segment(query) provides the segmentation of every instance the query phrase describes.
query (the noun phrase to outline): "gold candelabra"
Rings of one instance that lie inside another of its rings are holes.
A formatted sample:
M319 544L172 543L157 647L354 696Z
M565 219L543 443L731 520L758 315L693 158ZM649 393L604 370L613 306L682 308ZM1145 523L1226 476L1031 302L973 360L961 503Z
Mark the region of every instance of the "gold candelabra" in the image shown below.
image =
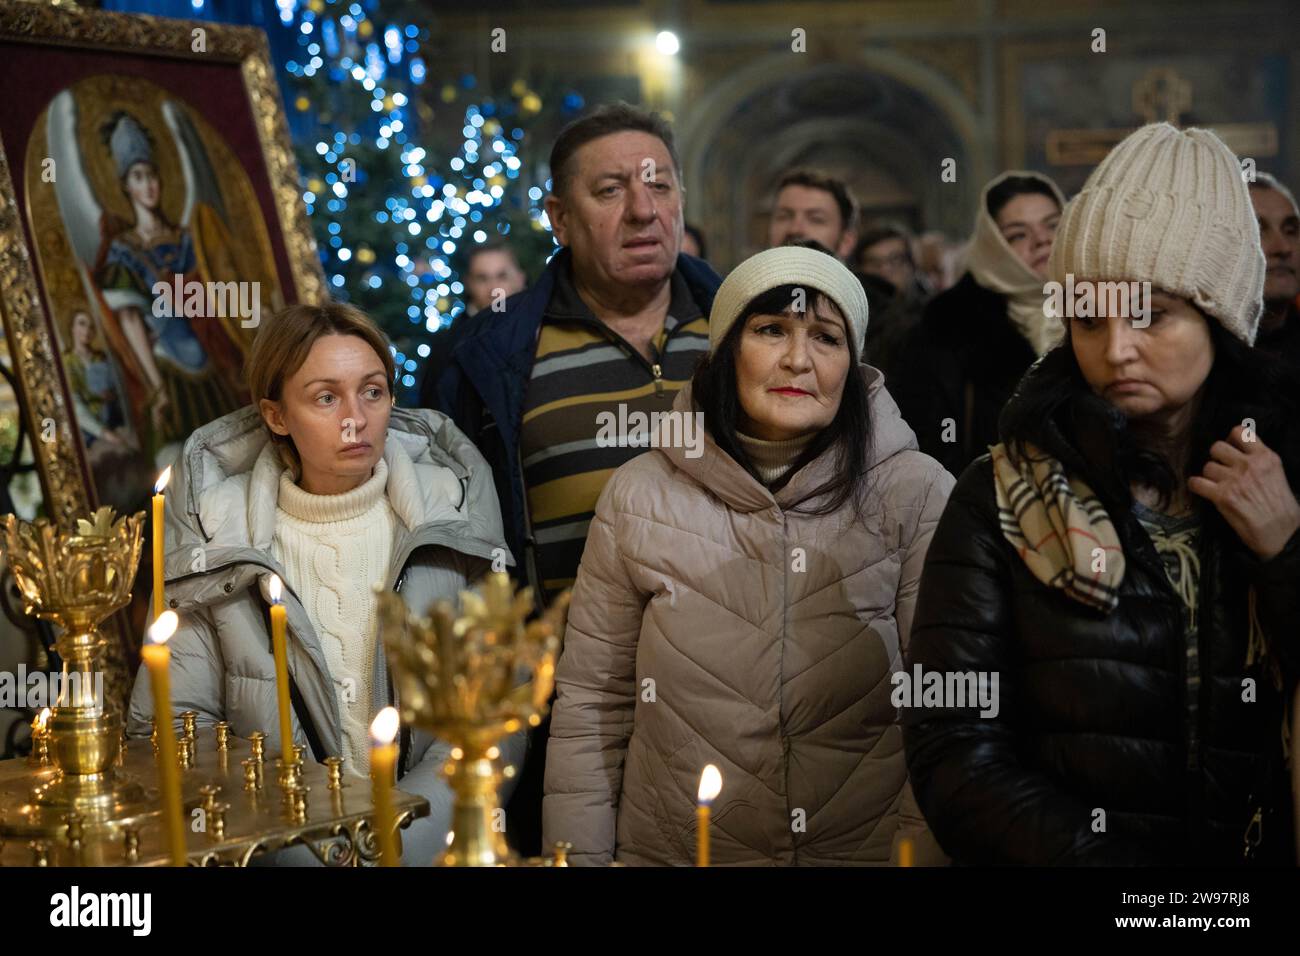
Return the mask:
M62 660L58 699L43 722L32 753L38 768L29 806L21 813L27 834L41 834L62 829L71 813L91 827L151 812L143 786L117 771L122 740L123 720L115 705L105 698L100 660L106 640L98 628L107 617L128 603L140 556L143 513L115 519L113 509L103 506L88 520L79 518L74 529L60 528L43 519L28 523L11 514L4 516L4 538L9 564L23 599L25 612L57 625L55 645Z
M381 630L395 680L402 719L452 745L444 771L454 795L451 839L434 863L441 866L492 866L518 863L506 842L498 793L503 771L499 769L500 741L508 735L539 724L547 712L570 594L566 591L539 620L524 623L533 606L531 587L516 592L505 572L491 572L475 590L462 592L459 616L446 600L435 604L424 618L412 613L396 593L378 591Z
M140 558L143 514L117 519L110 508L102 508L71 531L5 515L3 539L26 612L58 625L55 645L63 661L58 698L33 723L33 749L28 761L0 761L0 865L157 865L174 860L160 824L159 763L156 746L143 739L122 745L122 714L103 696L100 662L105 640L98 628L107 617L127 603ZM325 767L305 766L301 747L287 767L277 760L278 797L265 778L265 732L251 731L246 742L232 735L229 723L217 722L212 738L198 734L199 713L184 710L176 749L183 813L192 819L184 831L186 857L191 865L246 865L254 855L302 844L328 867L373 864L375 813L368 788L344 779L339 758L326 758ZM429 812L425 799L397 792L386 824L398 828ZM172 715L154 715L156 724Z

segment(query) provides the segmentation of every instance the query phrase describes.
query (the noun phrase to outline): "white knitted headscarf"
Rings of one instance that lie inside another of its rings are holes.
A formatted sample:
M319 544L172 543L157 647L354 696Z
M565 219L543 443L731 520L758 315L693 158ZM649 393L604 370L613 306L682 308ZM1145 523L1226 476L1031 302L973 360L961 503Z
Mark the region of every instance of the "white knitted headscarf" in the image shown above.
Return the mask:
M1058 206L1064 207L1066 199L1054 182L1043 174L1022 170L1011 170L998 175L986 185L980 196L973 236L966 257L966 267L978 285L1006 296L1008 317L1033 349L1036 355L1041 356L1060 340L1064 331L1059 321L1045 317L1043 308L1045 279L1029 268L1009 245L988 209L988 194L1009 177L1028 177L1044 183L1056 197Z

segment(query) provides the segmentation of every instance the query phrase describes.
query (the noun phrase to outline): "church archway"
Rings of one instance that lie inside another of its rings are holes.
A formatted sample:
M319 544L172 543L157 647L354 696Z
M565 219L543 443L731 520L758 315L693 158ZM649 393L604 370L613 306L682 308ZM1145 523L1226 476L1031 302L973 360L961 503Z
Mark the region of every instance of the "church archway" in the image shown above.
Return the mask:
M949 81L929 68L889 51L870 51L861 64L814 65L791 72L788 53L763 58L714 87L679 123L687 196L687 220L704 227L715 264L724 269L764 247L767 212L775 182L786 169L799 165L813 165L850 182L868 218L886 217L960 236L967 232L980 185L991 175L976 115ZM957 161L957 182L942 183L939 170L944 157Z

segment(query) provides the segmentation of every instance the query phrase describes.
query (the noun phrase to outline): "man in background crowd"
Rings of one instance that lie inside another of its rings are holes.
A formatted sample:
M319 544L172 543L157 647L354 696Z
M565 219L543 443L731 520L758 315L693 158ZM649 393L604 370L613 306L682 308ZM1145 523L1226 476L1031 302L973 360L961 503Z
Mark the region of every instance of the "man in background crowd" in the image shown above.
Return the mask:
M482 314L485 321L504 311L506 300L526 287L527 279L514 252L505 240L494 240L475 247L469 254L464 273L466 298L465 308L450 325L434 334L429 342L430 349L420 386L419 403L421 407L437 408L436 387L454 349L473 321Z
M856 235L857 203L847 185L840 180L814 170L798 169L786 173L778 184L769 223L768 247L793 244L802 240L814 239L842 261L847 260L854 246Z
M871 225L863 230L853 251L850 266L865 274L879 277L890 283L898 293L915 292L922 294L929 290L920 285L921 279L917 270L913 251L914 239L910 231L900 224L888 221Z
M937 231L930 231L922 234L918 239L916 245L917 268L931 295L936 295L950 288L955 282L961 271L957 266L963 252L963 244L951 242L944 233Z
M929 292L917 270L913 252L914 236L899 223L883 222L864 228L852 253L850 265L858 271L873 307L865 344L865 360L885 373L886 387L897 386L899 370L897 360L903 342L909 332L920 320ZM871 289L878 284L884 284L886 294L878 309Z
M1255 347L1278 354L1293 365L1300 366L1300 313L1296 301L1300 288L1297 278L1297 269L1300 264L1300 217L1295 199L1290 190L1271 175L1260 172L1248 186L1259 226L1261 243L1266 260L1264 307L1255 343Z
M526 277L512 249L504 240L496 240L476 247L470 254L467 266L465 283L468 296L466 315L473 315L492 306L494 299L501 302L525 288Z

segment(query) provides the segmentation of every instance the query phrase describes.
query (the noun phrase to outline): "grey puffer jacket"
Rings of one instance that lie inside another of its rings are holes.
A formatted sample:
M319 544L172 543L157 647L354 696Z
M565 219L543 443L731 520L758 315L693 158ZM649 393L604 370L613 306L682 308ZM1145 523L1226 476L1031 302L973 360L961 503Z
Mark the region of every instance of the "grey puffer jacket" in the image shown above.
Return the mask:
M544 844L569 840L574 864L691 865L696 835L695 792L703 766L717 764L724 787L712 810L712 860L719 865L882 865L897 861L902 837L912 838L918 864L941 864L945 858L925 825L908 785L898 713L891 701L891 675L902 668L925 552L954 479L921 452L874 368L864 367L872 429L864 516L858 518L848 506L819 517L791 506L833 476L832 452L809 463L773 494L706 436L699 457L680 447L651 450L617 469L600 496L575 585L561 657L545 774ZM675 411L692 410L689 386L677 394Z
M248 406L197 429L184 445L167 498L164 565L166 604L180 615L180 628L170 641L173 712L196 711L200 728L224 719L241 738L259 729L267 734L267 753L279 751L279 719L265 588L273 572L286 582L288 667L302 704L294 713L294 739L318 759L343 753L338 699L318 635L271 550L282 465L254 407ZM509 562L493 480L484 458L446 416L434 411L393 408L383 454L388 467L387 497L397 517L387 585L421 614L437 599L451 599L489 570L494 556ZM402 832L404 863L427 864L444 844L451 819L451 794L440 773L450 747L422 732L402 729L399 788L430 800L431 813ZM154 710L147 672L140 669L127 714L127 736L147 736ZM383 649L378 647L372 681L372 712L396 701ZM521 732L502 743L502 765L522 766L527 737ZM505 782L504 804L516 775Z

